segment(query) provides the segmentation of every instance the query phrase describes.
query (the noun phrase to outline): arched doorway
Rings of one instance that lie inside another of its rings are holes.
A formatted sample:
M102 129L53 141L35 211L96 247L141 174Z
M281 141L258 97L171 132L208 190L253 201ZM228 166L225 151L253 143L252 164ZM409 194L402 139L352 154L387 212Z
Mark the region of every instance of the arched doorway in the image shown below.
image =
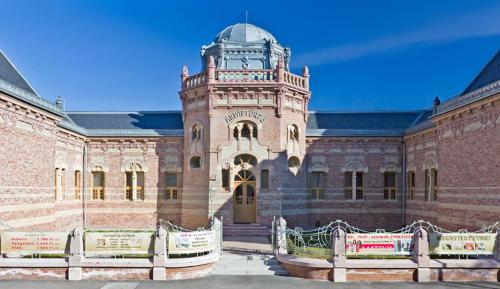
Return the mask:
M256 222L256 200L255 196L256 190L256 180L255 176L251 171L247 170L242 170L235 174L234 181L234 186L235 188L233 198L233 223L252 223Z

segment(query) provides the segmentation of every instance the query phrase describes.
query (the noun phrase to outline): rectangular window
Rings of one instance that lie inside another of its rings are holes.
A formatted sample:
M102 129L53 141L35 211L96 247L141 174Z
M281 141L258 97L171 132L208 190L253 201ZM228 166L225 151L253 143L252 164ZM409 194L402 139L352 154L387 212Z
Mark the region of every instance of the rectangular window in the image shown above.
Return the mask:
M432 176L432 199L433 201L437 201L438 199L438 180L437 171L436 169L432 169L431 172Z
M345 199L348 200L352 199L352 172L346 172L345 175Z
M144 172L136 172L137 181L136 188L137 195L136 196L137 199L144 200L145 198L145 176Z
M66 184L65 183L65 169L60 168L56 168L55 171L55 199L56 201L63 200L64 198Z
M415 172L411 171L409 172L408 173L408 180L409 194L409 198L410 200L414 200L415 198L415 193L416 189L415 184Z
M227 192L229 189L229 170L227 169L222 169L222 186Z
M326 186L326 174L323 172L311 172L310 175L310 184L311 198L314 199L324 199L325 190Z
M133 188L133 179L132 172L125 172L126 176L125 193L125 198L128 200L132 200Z
M93 172L92 173L92 199L97 200L104 200L105 181L105 177L104 172L100 171L95 171Z
M136 195L136 199L139 199L144 200L144 183L145 181L144 172L135 172L136 184L135 182ZM133 200L134 184L134 172L125 172L126 176L125 195L126 199L131 200Z
M389 200L395 200L396 198L396 173L392 172L385 172L384 175L384 199Z
M363 199L364 195L363 197L363 173L361 172L356 172L356 199L359 200Z
M75 199L77 200L81 199L81 172L79 171L75 171L74 173L74 177L75 195Z
M165 175L166 196L166 199L177 199L178 197L178 190L177 177L177 173L175 172L166 172Z
M268 189L269 187L269 171L267 170L261 170L261 179L260 188L263 189Z
M424 171L425 180L424 185L425 185L424 192L424 200L427 201L429 200L430 181L430 177L429 170L427 169L425 170Z

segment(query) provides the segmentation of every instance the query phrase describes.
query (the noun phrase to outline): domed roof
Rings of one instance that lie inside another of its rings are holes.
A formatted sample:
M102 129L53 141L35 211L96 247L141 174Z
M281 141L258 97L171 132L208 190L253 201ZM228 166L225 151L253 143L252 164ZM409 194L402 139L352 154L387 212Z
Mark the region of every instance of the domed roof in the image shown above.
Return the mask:
M254 42L267 41L271 41L277 43L276 38L272 34L265 30L254 25L245 23L237 23L226 28L215 37L214 42L216 43L226 41L245 43Z

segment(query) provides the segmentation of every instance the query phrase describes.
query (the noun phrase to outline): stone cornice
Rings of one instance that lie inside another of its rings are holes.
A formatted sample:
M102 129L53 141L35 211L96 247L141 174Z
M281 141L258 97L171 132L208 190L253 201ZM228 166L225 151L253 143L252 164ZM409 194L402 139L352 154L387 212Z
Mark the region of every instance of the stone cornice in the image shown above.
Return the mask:
M466 105L471 103L482 99L500 92L500 80L495 82L476 90L466 94L454 97L444 102L437 107L437 112L432 116L434 117L448 112L455 109Z
M59 108L54 104L34 94L24 90L12 84L0 79L0 91L8 94L18 99L50 112L60 116L63 114L60 108Z
M108 136L112 137L117 136L184 136L184 129L87 129L87 136L91 137L94 136Z
M392 137L397 136L403 136L404 130L402 129L306 129L306 137L327 136L388 136Z

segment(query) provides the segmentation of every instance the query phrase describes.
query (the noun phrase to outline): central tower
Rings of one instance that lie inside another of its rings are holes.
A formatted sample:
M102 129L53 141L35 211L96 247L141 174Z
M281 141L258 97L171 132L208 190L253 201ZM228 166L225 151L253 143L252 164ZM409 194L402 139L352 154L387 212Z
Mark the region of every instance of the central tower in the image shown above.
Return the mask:
M180 94L184 124L184 154L182 204L182 225L190 227L204 226L212 215L224 216L224 223L256 223L269 224L273 217L281 215L284 197L306 197L306 173L301 169L305 154L305 134L308 104L310 96L308 68L304 67L301 77L289 72L290 49L282 46L271 33L250 24L236 24L228 27L218 34L213 43L201 47L202 72L190 76L186 66L182 71L182 85Z

